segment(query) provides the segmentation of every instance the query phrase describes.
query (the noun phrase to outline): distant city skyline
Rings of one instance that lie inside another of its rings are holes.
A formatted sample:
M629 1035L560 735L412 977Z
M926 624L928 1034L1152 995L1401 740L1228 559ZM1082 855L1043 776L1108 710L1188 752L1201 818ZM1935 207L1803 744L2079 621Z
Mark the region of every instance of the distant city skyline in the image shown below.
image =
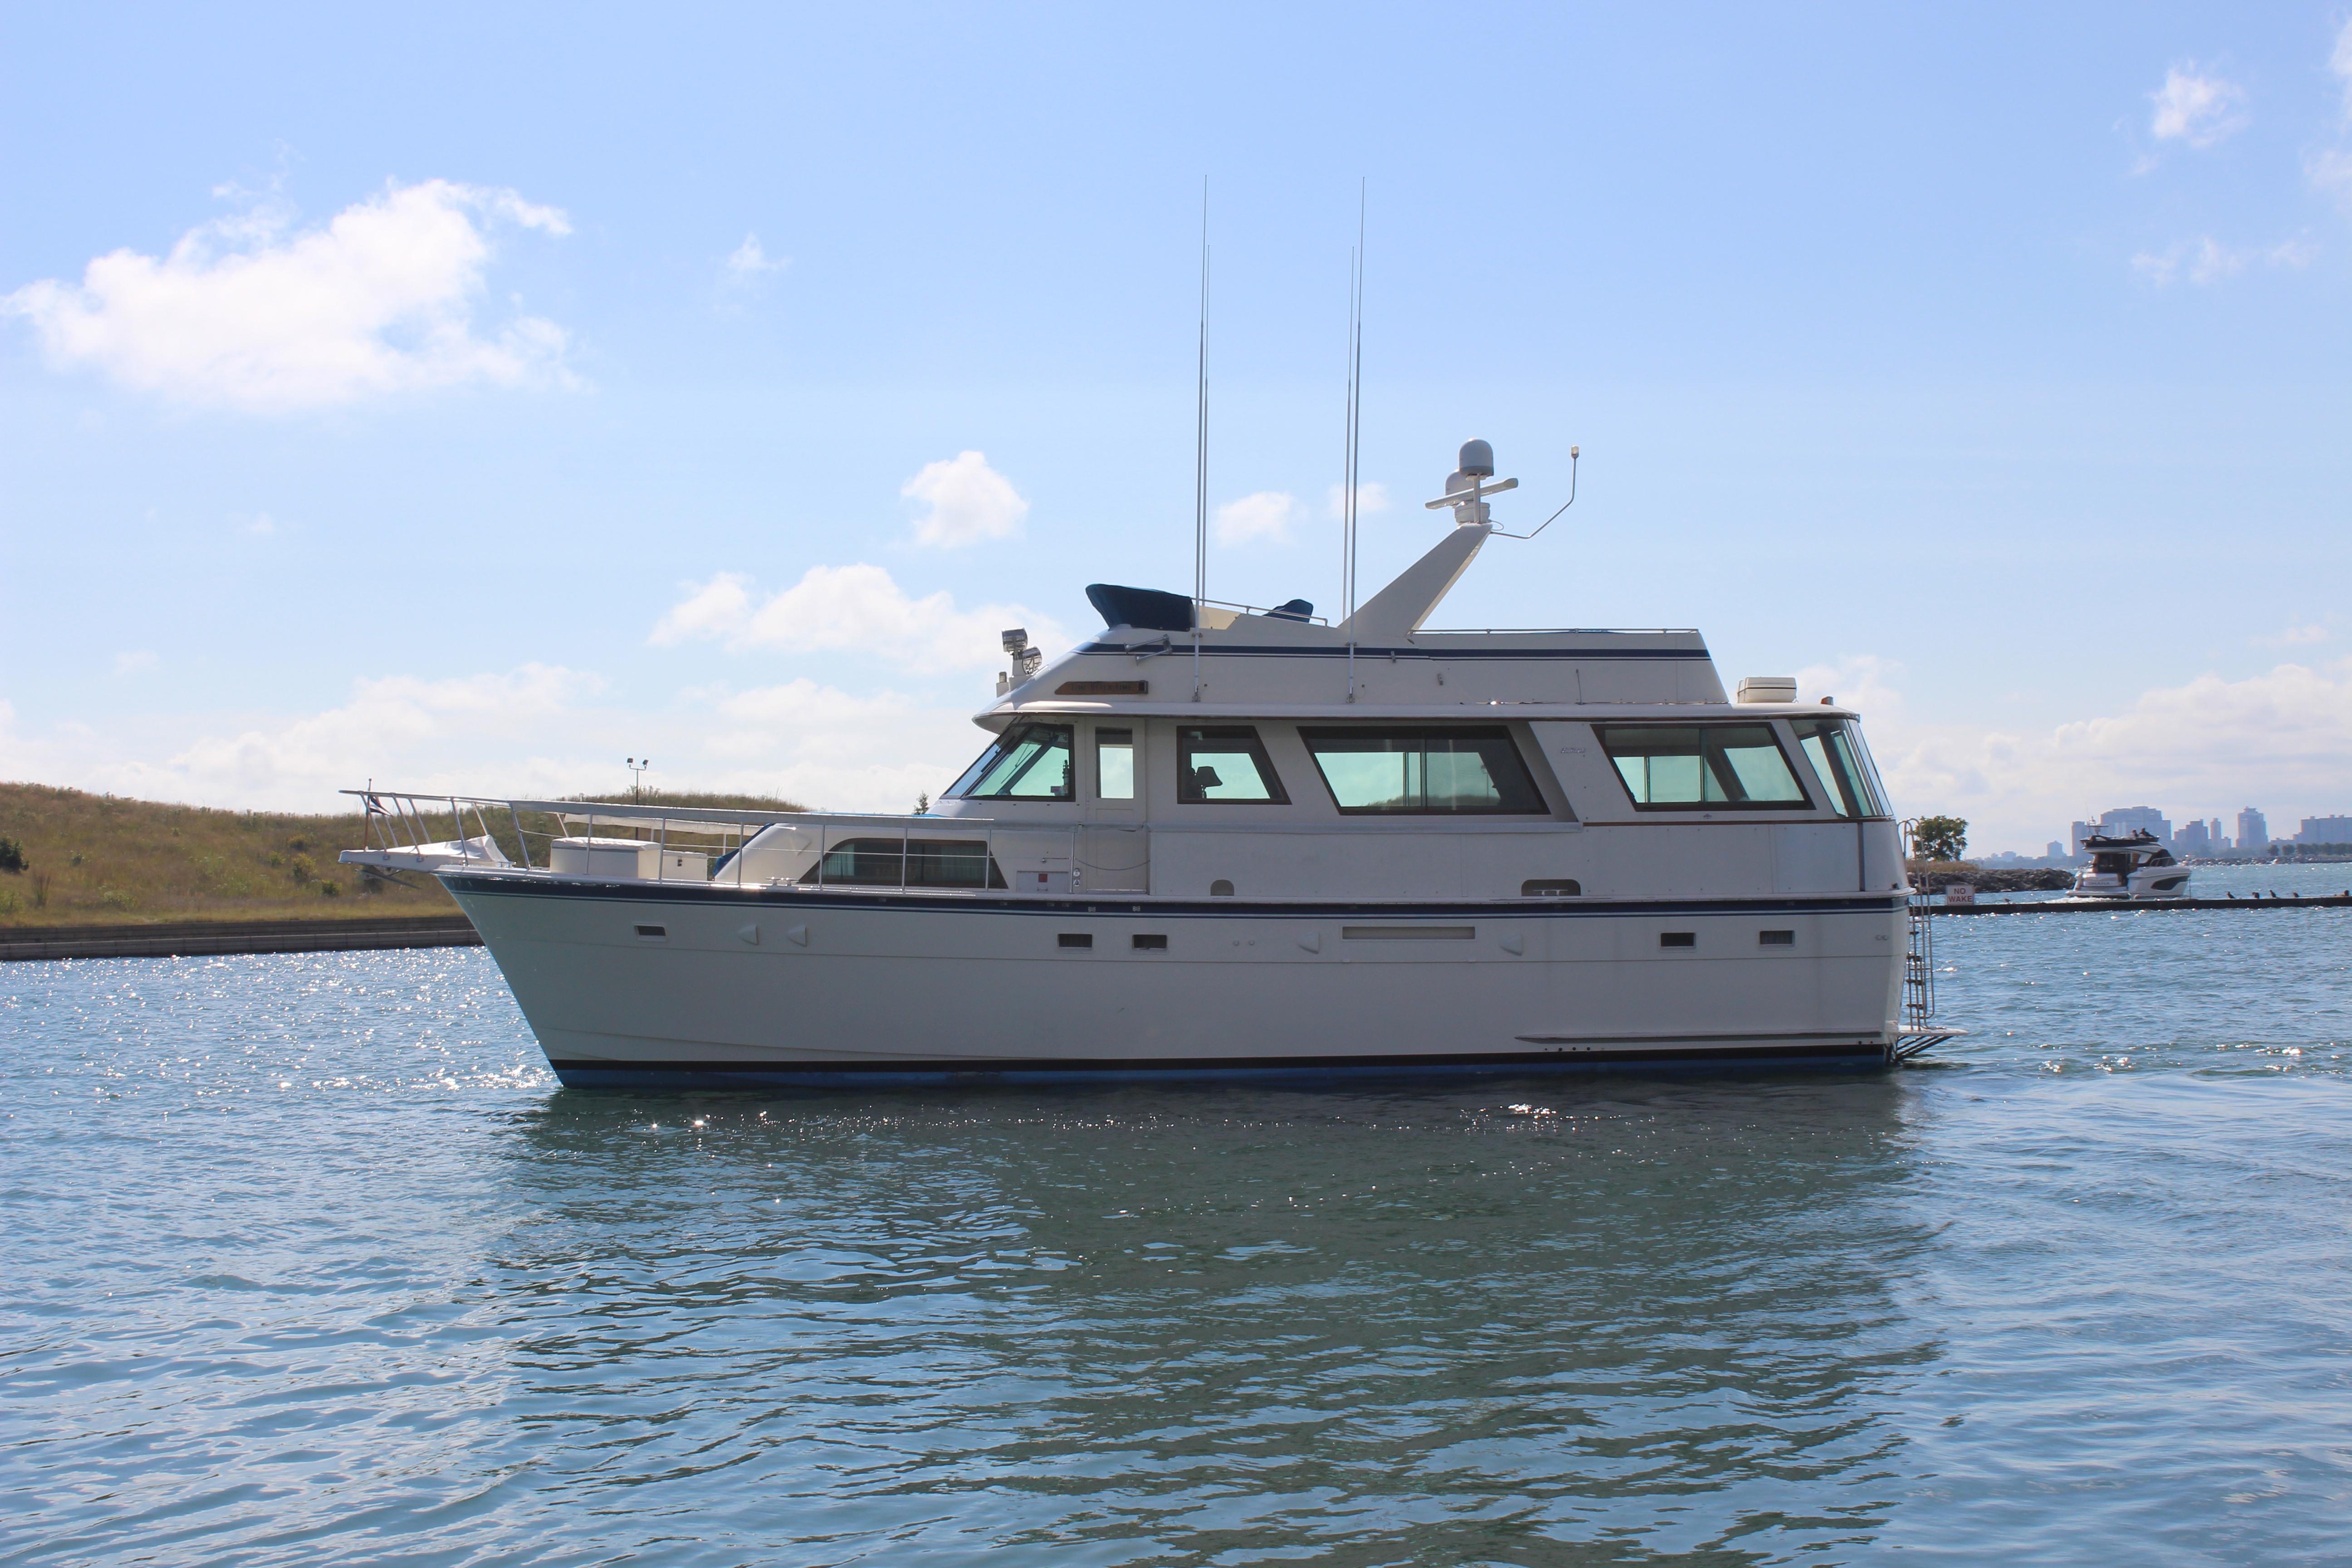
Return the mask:
M2136 830L2147 830L2179 856L2200 856L2262 853L2275 845L2352 845L2352 815L2324 815L2303 817L2294 835L2273 836L2263 811L2249 805L2235 812L2236 833L2224 834L2222 817L2193 818L2177 826L2158 807L2137 805L2105 809L2095 818L2072 822L2067 841L2049 840L2038 858L2012 849L1983 849L1980 858L2037 858L2052 862L2084 858L2084 840L2093 834L2127 834Z

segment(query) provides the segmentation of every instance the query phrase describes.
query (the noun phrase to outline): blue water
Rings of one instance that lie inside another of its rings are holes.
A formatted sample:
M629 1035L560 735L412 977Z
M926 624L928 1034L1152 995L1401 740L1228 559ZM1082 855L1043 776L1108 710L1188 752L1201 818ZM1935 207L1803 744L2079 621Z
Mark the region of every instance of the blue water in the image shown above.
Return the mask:
M1942 1015L1972 1032L1927 1066L1867 1079L1539 1079L1318 1092L1212 1088L635 1099L561 1090L478 951L16 964L0 970L0 1563L2323 1563L2352 1552L2352 912L2268 911L1947 917L1936 922ZM2200 873L2315 892L2352 868Z

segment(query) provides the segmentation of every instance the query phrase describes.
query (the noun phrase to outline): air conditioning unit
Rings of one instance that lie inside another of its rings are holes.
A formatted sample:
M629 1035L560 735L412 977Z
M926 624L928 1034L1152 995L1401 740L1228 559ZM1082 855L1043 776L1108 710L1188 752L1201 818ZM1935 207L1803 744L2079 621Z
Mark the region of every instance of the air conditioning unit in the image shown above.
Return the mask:
M1737 689L1736 700L1740 703L1792 703L1796 700L1797 682L1794 677L1751 677L1741 679Z

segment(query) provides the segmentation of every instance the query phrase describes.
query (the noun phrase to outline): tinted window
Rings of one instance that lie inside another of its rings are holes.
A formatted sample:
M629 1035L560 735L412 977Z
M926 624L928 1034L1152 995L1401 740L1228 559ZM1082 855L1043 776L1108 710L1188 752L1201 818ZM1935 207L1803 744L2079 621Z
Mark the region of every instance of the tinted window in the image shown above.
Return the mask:
M1498 726L1302 728L1301 734L1340 812L1347 813L1428 814L1491 813L1543 814L1548 810L1506 728Z
M845 840L826 850L820 867L813 867L799 879L803 885L954 888L1005 888L1004 878L988 855L985 840L913 840L904 844L904 873L902 884L901 841L894 837L862 837Z
M1287 798L1254 728L1246 726L1181 728L1178 732L1178 799L1186 804L1244 803L1287 804Z
M1073 798L1072 728L1066 725L1022 724L1010 728L947 793L969 798L1066 800Z
M1882 816L1888 814L1865 752L1859 751L1859 736L1852 732L1846 721L1835 719L1799 719L1792 721L1792 730L1829 798L1832 809L1846 817Z
M1769 725L1750 724L1595 726L1596 733L1637 806L1801 806L1810 804Z

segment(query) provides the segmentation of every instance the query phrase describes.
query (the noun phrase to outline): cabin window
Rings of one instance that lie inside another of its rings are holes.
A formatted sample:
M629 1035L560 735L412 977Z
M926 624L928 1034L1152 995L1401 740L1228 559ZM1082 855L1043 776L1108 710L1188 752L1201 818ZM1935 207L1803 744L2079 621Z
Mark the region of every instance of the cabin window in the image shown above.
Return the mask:
M1246 726L1183 727L1178 730L1178 800L1186 804L1255 803L1288 805L1287 797L1254 728Z
M1796 719L1791 724L1800 744L1836 812L1842 816L1853 818L1887 816L1883 791L1856 731L1843 719Z
M1768 723L1693 725L1595 725L1595 732L1638 809L1690 807L1746 808L1802 807L1811 804Z
M1301 728L1302 738L1341 813L1393 814L1547 814L1547 808L1505 726Z
M1073 796L1073 731L1071 726L1027 723L1012 726L974 763L948 792L950 795L977 799L1072 800Z
M1097 769L1097 798L1106 801L1131 801L1134 797L1134 750L1132 731L1125 729L1098 729L1095 731Z
M901 887L902 881L901 852L904 848L903 885L914 888L1005 889L1006 881L988 853L985 840L900 840L895 837L860 837L843 841L826 851L819 867L813 867L799 879L803 885Z

